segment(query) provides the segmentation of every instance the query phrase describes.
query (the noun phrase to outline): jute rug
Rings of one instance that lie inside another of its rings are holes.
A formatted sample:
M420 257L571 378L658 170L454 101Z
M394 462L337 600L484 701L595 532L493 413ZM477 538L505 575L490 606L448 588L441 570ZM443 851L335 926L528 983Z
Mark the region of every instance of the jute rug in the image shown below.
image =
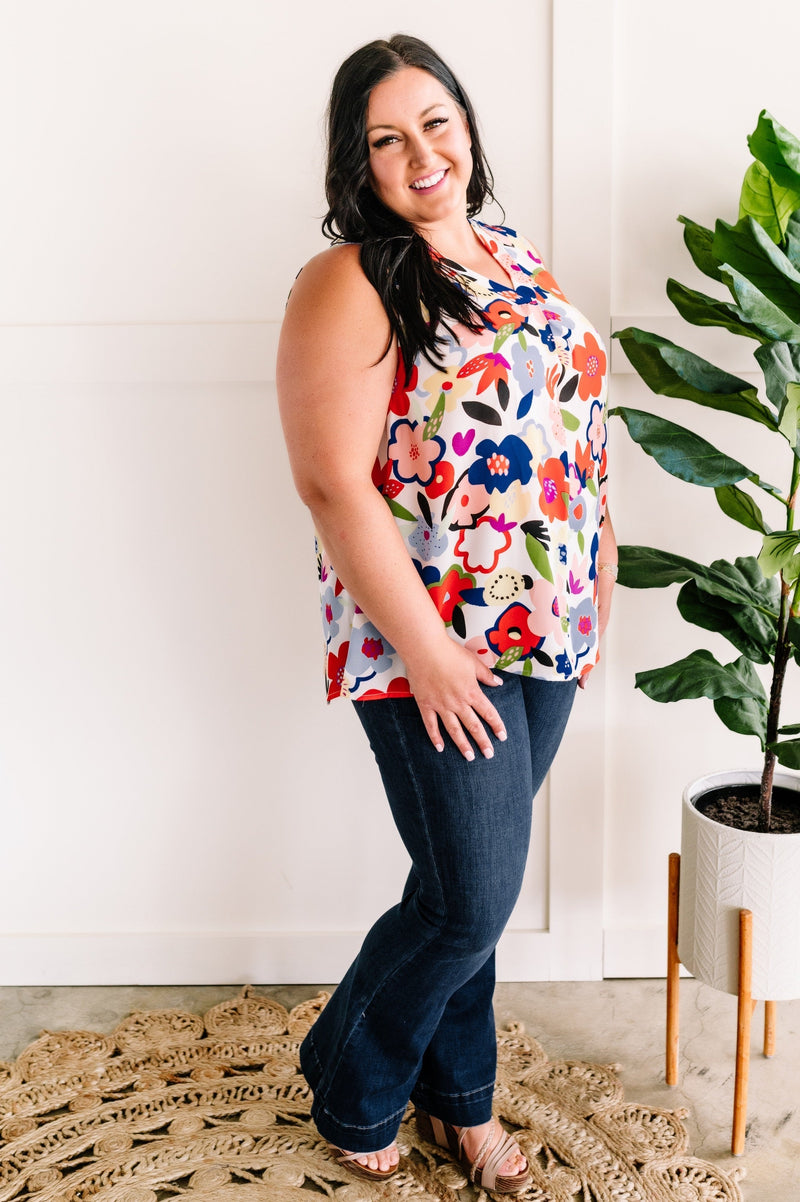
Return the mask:
M333 1161L309 1120L309 1092L298 1068L298 1044L328 998L322 994L288 1012L279 1003L245 989L240 996L212 1008L203 1018L177 1009L135 1013L108 1035L83 1031L44 1033L13 1063L0 1063L0 1202L170 1202L312 1202L326 1198L339 1202L478 1202L497 1197L469 1187L460 1168L419 1138L410 1116L400 1130L401 1170L388 1184L360 1183ZM522 1197L529 1202L741 1202L740 1189L730 1174L688 1155L683 1114L625 1103L614 1066L548 1060L540 1045L515 1024L498 1032L499 1067L496 1109L508 1126L518 1129L519 1141L533 1167L534 1183Z

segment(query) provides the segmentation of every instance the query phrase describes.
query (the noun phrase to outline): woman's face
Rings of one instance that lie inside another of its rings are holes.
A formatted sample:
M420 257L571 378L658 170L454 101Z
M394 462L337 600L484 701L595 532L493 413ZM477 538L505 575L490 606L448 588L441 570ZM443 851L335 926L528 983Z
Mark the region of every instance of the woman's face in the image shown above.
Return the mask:
M419 68L407 67L376 85L370 96L366 121L371 182L376 194L386 206L408 221L422 233L448 222L458 223L466 218L466 195L473 167L470 149L471 143L466 117L450 94L434 76Z

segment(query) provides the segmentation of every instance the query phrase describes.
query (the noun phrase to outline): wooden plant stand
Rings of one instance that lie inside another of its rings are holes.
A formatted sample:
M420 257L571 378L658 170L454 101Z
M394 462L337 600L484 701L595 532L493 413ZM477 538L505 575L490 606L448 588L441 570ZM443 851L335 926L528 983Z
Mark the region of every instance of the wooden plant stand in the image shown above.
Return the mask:
M739 912L739 958L736 1061L731 1151L735 1157L743 1153L745 1144L751 1025L751 1020L756 1003L751 994L752 968L752 911L742 908ZM666 1080L668 1085L678 1085L679 1003L680 962L678 952L678 933L680 858L679 853L670 853L669 860L667 1003L666 1060ZM765 1001L764 1055L769 1058L775 1054L775 1001Z

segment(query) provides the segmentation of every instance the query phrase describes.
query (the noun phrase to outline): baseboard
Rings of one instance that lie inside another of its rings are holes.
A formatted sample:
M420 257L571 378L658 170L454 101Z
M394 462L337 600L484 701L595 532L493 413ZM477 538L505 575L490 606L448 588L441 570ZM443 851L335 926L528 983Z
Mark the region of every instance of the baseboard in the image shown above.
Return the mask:
M644 978L649 977L662 978L666 976L667 954L666 931L665 924L651 927L633 928L605 928L604 937L603 975L604 979L621 978ZM682 969L682 975L688 975Z

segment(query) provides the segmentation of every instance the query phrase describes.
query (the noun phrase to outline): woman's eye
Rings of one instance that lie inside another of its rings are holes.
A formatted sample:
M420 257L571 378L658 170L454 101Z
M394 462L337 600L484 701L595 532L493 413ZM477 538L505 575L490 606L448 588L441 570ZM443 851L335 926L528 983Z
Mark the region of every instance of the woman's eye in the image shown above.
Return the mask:
M387 135L377 140L373 143L373 149L379 149L395 141L395 135Z
M446 117L438 117L433 119L426 123L428 127L433 127L446 124L450 120Z

